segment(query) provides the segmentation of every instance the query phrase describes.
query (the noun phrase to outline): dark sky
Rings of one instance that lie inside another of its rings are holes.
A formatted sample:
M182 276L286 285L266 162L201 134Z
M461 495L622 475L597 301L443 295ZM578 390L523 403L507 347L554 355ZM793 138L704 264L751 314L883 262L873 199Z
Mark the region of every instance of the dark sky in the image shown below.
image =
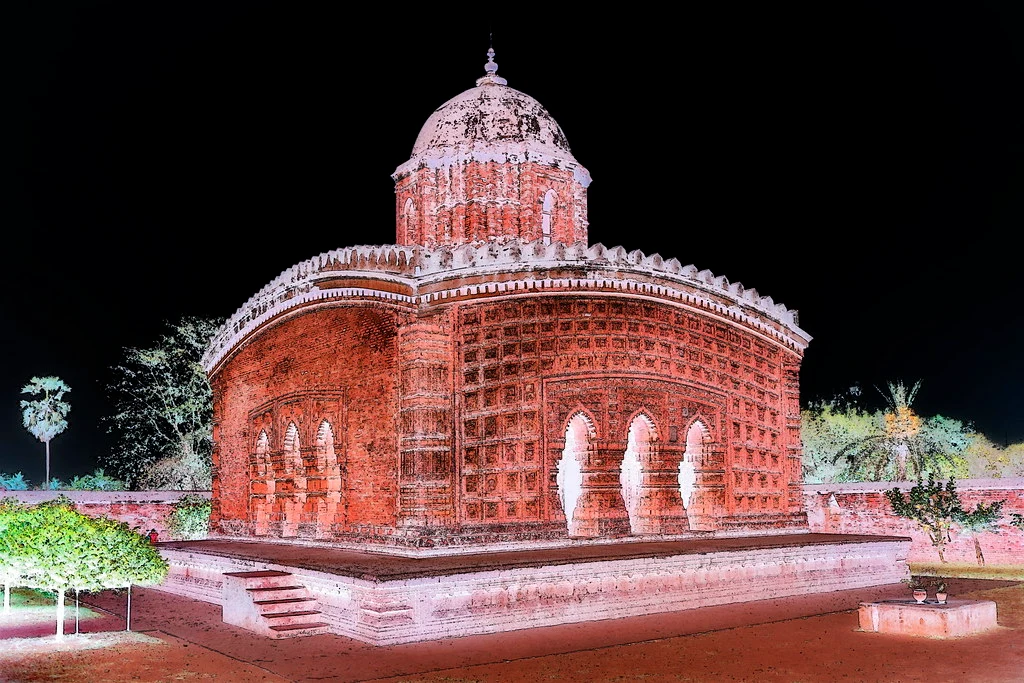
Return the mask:
M164 321L187 315L229 316L270 280L294 264L333 248L394 242L393 170L408 158L419 129L436 107L475 84L492 38L501 77L548 108L564 131L575 156L594 176L589 195L590 241L658 254L717 273L799 311L801 327L813 337L801 371L804 402L862 384L875 404L888 381L922 382L915 408L970 422L998 443L1024 441L1020 226L1024 213L1024 16L1015 3L804 3L782 9L765 3L674 11L672 15L618 9L565 14L490 4L468 9L342 11L343 3L247 2L8 3L0 12L0 218L3 228L2 372L0 376L0 471L43 479L43 447L21 427L20 388L34 375L58 375L71 386L69 428L52 442L51 475L65 479L90 471L109 444L99 420L110 412L104 387L125 346L150 346Z

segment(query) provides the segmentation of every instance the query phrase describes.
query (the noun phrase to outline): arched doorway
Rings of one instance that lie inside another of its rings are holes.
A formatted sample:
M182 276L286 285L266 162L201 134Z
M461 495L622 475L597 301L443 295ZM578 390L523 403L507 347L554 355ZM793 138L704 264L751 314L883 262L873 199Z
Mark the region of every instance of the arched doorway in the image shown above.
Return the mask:
M691 530L707 526L707 520L702 518L706 516L705 501L701 500L698 488L698 472L706 460L706 448L710 438L707 428L700 420L696 420L686 432L686 447L678 469L678 477L679 491Z
M556 479L558 495L566 521L567 532L571 536L575 535L576 529L575 521L577 504L581 496L583 483L582 464L590 447L591 429L589 422L582 413L577 413L569 420L565 434L565 445L560 459L557 464L557 474Z
M645 475L645 464L650 462L651 446L654 436L654 427L649 417L640 413L632 420L628 431L627 444L620 470L620 483L623 500L628 514L631 533L636 534L643 533L647 530L641 519L641 498Z

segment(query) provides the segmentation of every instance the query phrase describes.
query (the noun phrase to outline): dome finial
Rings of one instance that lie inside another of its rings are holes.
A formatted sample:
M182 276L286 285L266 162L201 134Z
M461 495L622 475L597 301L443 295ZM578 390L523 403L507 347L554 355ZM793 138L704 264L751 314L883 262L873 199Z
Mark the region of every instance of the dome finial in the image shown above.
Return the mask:
M479 86L486 84L490 84L507 85L507 80L497 75L498 64L494 60L495 52L492 45L487 51L488 60L485 66L486 76L477 79L476 84Z

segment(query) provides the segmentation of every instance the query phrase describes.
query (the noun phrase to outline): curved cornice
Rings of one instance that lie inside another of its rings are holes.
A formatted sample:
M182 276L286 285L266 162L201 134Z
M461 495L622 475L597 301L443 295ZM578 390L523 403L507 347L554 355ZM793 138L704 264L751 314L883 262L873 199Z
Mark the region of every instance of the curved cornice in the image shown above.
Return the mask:
M299 306L350 300L374 300L412 308L470 297L515 295L531 290L539 293L572 290L622 293L641 298L674 300L744 324L790 347L803 350L812 338L799 327L797 312L747 287L680 261L604 245L523 242L515 238L451 246L432 247L390 245L354 246L323 253L286 270L241 306L214 336L201 362L208 373L213 370L235 345L265 323Z

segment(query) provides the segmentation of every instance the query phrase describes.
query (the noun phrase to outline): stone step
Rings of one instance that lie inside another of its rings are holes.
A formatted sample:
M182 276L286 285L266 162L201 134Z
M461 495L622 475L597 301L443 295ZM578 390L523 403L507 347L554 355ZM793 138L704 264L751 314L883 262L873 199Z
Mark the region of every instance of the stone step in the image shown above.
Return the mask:
M314 622L314 618L322 612L315 610L299 610L294 611L275 613L268 613L262 615L264 622L272 629L278 626L288 626L309 624Z
M293 625L277 625L269 627L269 637L276 639L317 635L331 633L328 629L328 624L324 622L310 622L305 624Z
M263 588L249 588L245 590L251 595L253 600L257 602L262 601L291 599L308 597L308 592L304 586L294 585Z
M226 576L241 579L247 589L259 589L285 587L292 585L293 581L291 573L277 570L258 570L260 571L236 572L230 572L223 574Z
M272 614L293 611L297 608L301 608L305 606L314 607L318 604L314 598L308 597L293 598L266 600L254 600L253 603L260 614Z
M292 573L276 570L261 570L255 571L225 573L224 603L222 607L224 621L273 638L290 638L330 632L328 624L317 619L322 613L316 609L318 601L310 595L305 587L296 583Z

